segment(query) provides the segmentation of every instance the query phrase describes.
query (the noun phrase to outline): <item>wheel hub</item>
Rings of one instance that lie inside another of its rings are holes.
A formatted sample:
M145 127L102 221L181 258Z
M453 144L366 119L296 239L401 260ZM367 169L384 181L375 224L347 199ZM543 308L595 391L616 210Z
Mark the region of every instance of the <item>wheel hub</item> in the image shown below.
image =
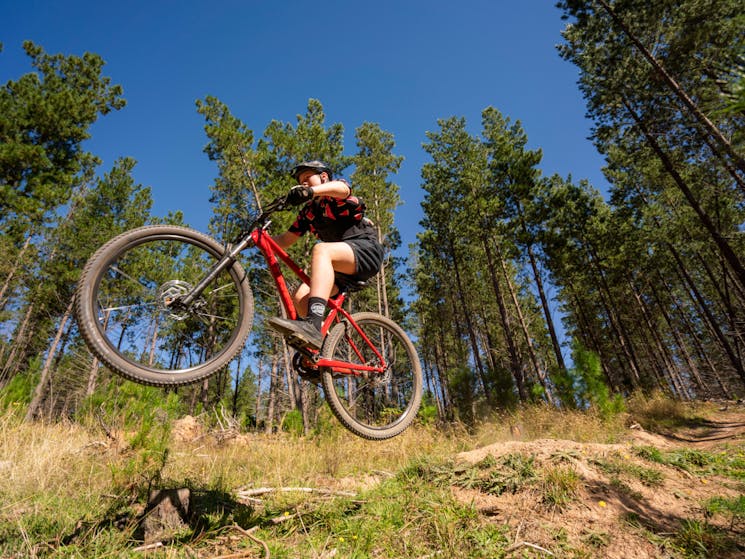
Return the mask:
M191 291L192 287L189 283L179 280L171 280L162 284L159 288L157 294L157 299L159 308L168 314L169 318L179 321L185 320L189 315L186 309L180 308L176 308L174 305L180 298Z

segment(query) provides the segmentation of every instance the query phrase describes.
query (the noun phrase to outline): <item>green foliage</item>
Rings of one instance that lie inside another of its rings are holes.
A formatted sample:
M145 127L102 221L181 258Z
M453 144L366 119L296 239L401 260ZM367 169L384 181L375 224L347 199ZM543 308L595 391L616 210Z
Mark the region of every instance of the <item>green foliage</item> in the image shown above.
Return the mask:
M655 487L662 485L664 478L663 474L658 470L644 467L626 460L619 456L604 460L596 460L592 462L601 469L600 470L614 478L631 478L640 481L646 486Z
M652 447L641 446L633 449L637 455L649 461L675 467L699 475L722 475L740 481L745 481L745 449L738 445L728 451L712 452L685 448L665 451Z
M574 468L565 466L559 466L555 467L546 467L542 473L540 484L543 504L552 509L563 509L576 498L580 487L581 480Z
M111 471L114 485L118 492L133 493L142 496L148 495L149 490L159 484L163 470L166 466L170 451L170 435L172 423L180 411L179 397L174 392L166 393L161 389L123 381L115 377L90 399L82 413L98 415L101 421L125 436L131 453L123 463L112 466Z
M572 356L575 365L571 372L574 380L576 395L585 406L590 405L596 407L604 418L608 418L625 411L625 403L621 394L611 395L608 385L605 381L600 362L600 358L595 353L584 348L578 340L574 340Z
M596 2L568 0L557 3L568 23L558 52L580 68L580 87L593 123L592 140L606 159L605 174L611 186L602 222L567 203L549 219L565 230L547 229L551 253L549 265L566 303L568 331L603 358L610 384L616 392L658 388L673 391L681 398L713 392L721 397L739 391L745 374L736 349L724 334L743 306L727 306L727 296L716 288L728 280L743 286L743 247L738 237L743 219L743 113L726 109L737 99L743 53L742 10L737 0ZM691 346L709 348L706 360L691 354ZM723 261L731 271L715 270L704 262ZM725 312L710 313L709 305L723 305ZM712 382L712 378L738 378L732 385L724 381Z
M11 407L24 407L30 403L34 389L39 379L39 371L41 367L41 360L37 357L30 363L30 369L27 373L15 375L0 392L0 409L7 409Z
M288 433L298 437L302 436L304 433L304 426L301 410L295 409L286 413L283 418L281 425L282 430Z
M719 556L719 553L724 551L729 547L720 532L708 523L690 519L684 519L675 537L675 543L687 557L698 558L707 558Z
M180 398L175 392L168 392L163 389L139 384L123 380L118 377L112 376L105 382L100 384L94 395L89 398L81 408L79 416L82 420L100 412L103 419L119 429L130 430L139 428L143 425L151 425L156 422L165 423L179 415L180 409Z
M438 413L437 406L433 404L429 403L423 403L418 411L417 418L419 422L425 425L432 425L437 421L438 417Z
M730 498L719 496L710 499L703 505L708 514L721 514L729 516L731 525L733 526L741 522L745 521L745 495L739 495L741 496Z
M335 522L330 523L331 532L343 556L370 556L380 550L388 557L406 557L421 556L433 549L441 550L445 556L452 557L465 556L477 558L495 557L507 546L508 541L503 528L482 526L474 510L454 501L447 487L436 487L421 483L421 477L409 475L416 471L416 467L384 483L364 496L364 503L358 512L351 514L347 512ZM413 524L417 526L416 531L409 531L410 537L400 538L400 531Z
M0 128L3 138L0 150L0 222L6 232L11 225L16 233L24 231L35 224L39 224L61 205L68 201L72 185L92 162L91 156L80 149L81 143L90 136L88 129L100 116L123 107L125 103L120 86L111 85L110 79L101 75L104 63L100 56L88 52L82 56L49 55L39 46L27 40L23 45L35 71L25 75L15 82L10 81L0 88Z

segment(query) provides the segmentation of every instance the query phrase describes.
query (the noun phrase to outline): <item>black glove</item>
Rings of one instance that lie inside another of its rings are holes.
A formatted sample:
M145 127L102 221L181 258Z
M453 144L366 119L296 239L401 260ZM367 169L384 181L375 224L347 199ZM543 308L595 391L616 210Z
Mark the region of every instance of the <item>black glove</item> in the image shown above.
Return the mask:
M287 196L286 201L289 205L300 205L310 200L313 196L313 190L311 187L300 185L293 187L289 192Z

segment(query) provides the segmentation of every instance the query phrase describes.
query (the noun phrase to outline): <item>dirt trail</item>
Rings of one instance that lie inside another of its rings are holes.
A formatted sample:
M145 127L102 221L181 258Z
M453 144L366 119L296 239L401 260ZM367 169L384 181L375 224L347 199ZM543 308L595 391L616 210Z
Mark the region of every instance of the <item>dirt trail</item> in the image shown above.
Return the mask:
M703 447L707 448L725 443L745 440L745 410L742 410L742 406L737 407L741 409L720 408L721 417L714 419L700 419L693 421L688 425L682 427L674 433L659 433L660 437L672 443L699 448Z

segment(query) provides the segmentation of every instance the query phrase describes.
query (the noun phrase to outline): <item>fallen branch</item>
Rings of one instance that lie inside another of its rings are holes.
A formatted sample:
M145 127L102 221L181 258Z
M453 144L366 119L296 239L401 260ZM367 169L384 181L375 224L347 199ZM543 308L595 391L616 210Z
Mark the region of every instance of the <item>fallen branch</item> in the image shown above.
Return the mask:
M103 402L97 410L95 414L99 422L99 424L102 429L107 437L113 441L117 441L117 438L113 435L112 431L109 427L105 422L103 416L104 411L104 407Z
M294 492L317 493L324 495L328 495L352 497L356 496L355 493L343 491L335 491L321 488L299 487L280 487L278 488L268 487L254 489L240 490L236 493L236 497L240 499L250 499L258 495L262 495L275 492Z
M134 552L138 552L149 551L151 550L160 548L164 546L163 542L157 542L149 544L143 545L133 549Z
M551 556L556 556L552 552L535 544L523 541L517 544L513 545L506 550L505 549L505 553L508 554L514 551L523 546L530 547L545 553Z

